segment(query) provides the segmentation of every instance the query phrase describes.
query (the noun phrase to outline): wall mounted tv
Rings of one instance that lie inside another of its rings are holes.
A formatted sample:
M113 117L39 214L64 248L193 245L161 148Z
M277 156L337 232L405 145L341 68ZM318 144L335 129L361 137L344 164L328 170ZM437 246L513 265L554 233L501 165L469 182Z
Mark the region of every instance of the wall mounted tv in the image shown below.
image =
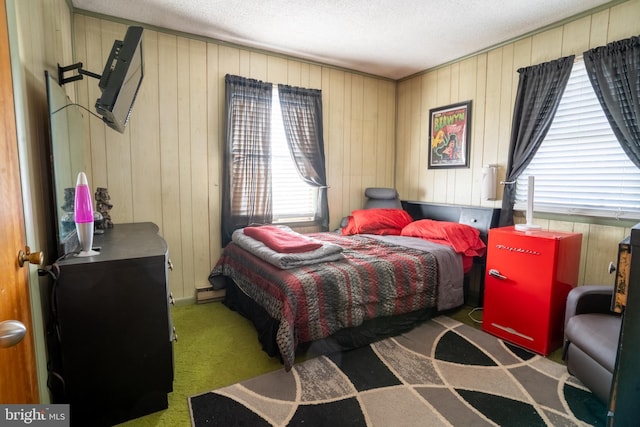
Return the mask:
M101 97L96 102L95 107L98 114L102 116L104 122L109 126L122 134L128 123L136 97L139 91L144 74L142 39L143 27L131 26L127 30L123 41L115 40L99 82L99 87L102 93Z

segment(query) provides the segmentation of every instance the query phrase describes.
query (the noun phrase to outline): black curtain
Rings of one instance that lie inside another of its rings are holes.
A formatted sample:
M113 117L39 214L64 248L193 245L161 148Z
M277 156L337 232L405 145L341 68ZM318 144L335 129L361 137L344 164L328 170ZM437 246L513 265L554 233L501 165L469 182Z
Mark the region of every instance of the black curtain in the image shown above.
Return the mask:
M318 188L318 196L315 222L319 224L322 231L327 231L329 227L329 221L325 159L323 138L322 109L322 99L321 90L300 88L283 85L278 85L278 90L286 138L289 149L299 174L305 183Z
M599 101L614 133L626 154L635 165L640 167L640 37L636 36L625 40L618 41L584 52L584 62L590 80Z
M550 126L569 78L575 56L573 55L549 62L519 69L519 80L515 102L505 184L499 226L513 225L513 209L516 191L516 180L532 159L546 135Z
M222 229L222 247L230 242L233 231L253 223L262 224L272 222L271 172L271 118L272 84L232 75L225 75L226 108L226 139L224 148L221 225Z

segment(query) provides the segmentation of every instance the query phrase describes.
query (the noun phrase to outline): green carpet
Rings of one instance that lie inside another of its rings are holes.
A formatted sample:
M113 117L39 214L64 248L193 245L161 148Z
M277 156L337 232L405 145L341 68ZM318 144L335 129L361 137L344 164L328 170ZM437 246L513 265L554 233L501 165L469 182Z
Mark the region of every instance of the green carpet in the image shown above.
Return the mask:
M174 391L168 395L169 407L165 410L121 424L125 426L190 426L190 418L187 397L196 393L227 385L281 368L282 366L277 359L268 357L261 349L254 329L251 323L219 302L204 304L194 304L175 307L172 311L172 318L179 339L174 345Z
M252 324L248 321L219 302L204 304L194 304L175 307L172 311L172 318L178 334L178 340L174 345L174 391L169 394L169 408L165 410L121 424L123 426L160 426L175 427L191 425L188 403L188 397L226 386L283 368L276 358L271 358L262 351ZM469 316L470 308L464 307L446 314L461 322L480 328L480 324L473 322ZM470 314L477 319L481 319L481 311ZM555 360L559 360L557 351L550 357Z

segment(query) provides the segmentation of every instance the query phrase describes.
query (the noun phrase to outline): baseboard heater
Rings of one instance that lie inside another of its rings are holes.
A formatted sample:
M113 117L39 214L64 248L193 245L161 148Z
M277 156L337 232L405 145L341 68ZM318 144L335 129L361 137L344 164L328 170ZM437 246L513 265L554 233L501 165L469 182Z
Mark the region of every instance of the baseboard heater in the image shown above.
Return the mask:
M211 286L206 287L196 288L196 303L201 304L199 303L204 303L223 300L225 296L226 290L222 289L216 290Z

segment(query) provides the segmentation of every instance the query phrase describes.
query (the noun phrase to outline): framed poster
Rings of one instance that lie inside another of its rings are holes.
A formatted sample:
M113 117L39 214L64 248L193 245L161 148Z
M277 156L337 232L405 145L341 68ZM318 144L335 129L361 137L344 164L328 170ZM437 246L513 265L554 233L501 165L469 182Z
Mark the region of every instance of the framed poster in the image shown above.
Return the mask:
M462 167L469 167L469 154L470 134L471 112L471 101L463 102L442 107L435 108L430 110L429 129L429 150L428 169L440 169Z

